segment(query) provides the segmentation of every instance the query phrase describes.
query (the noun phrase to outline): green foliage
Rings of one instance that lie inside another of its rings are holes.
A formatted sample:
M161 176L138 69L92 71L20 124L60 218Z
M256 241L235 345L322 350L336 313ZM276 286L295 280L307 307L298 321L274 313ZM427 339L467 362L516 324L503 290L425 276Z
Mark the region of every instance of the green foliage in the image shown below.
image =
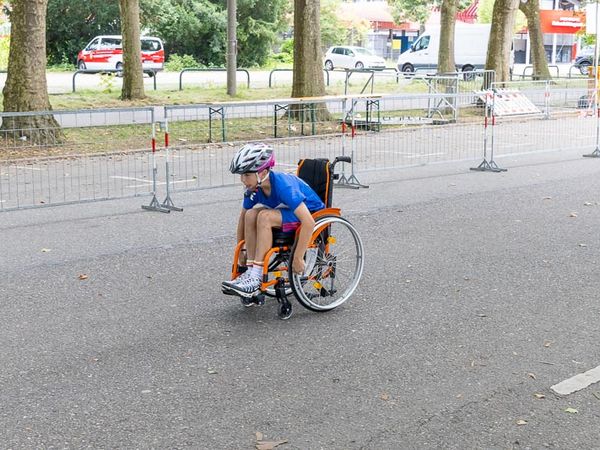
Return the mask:
M481 0L478 7L478 23L492 23L492 16L493 12L494 0ZM517 10L515 21L515 32L520 30L527 26L527 20L524 14L519 10Z
M345 25L341 23L337 15L337 11L341 3L341 0L323 0L321 4L320 19L322 47L327 48L334 45L345 44L346 33L347 29Z
M8 37L3 37L5 38L0 38L0 69L2 70L6 70L8 63L10 40Z
M167 54L190 55L197 61L207 66L214 65L222 66L225 62L226 40L226 27L227 23L226 12L213 3L207 0L144 0L142 4L142 21L152 34L161 37L165 43Z
M270 55L266 62L263 66L265 68L285 68L285 66L291 66L293 63L293 38L291 38L283 41L281 46L280 53Z
M238 44L238 66L245 67L261 66L265 63L277 38L277 33L284 30L287 26L285 22L286 13L290 11L291 3L286 0L237 0L238 24L237 32Z
M283 41L281 47L281 53L289 54L289 55L293 56L294 48L294 38L290 38Z
M101 34L120 34L119 6L117 1L95 0L49 0L47 15L47 47L48 63L53 64L62 64L69 62L74 65L76 61L77 53L95 36Z
M410 20L418 23L424 25L428 18L432 6L432 2L428 0L388 0L388 3L391 7L391 13L396 23L401 23L407 20Z
M226 0L142 0L142 22L154 34L162 38L165 42L167 53L188 54L205 66L225 66L227 23ZM287 0L237 0L238 22L237 30L238 52L237 58L239 67L250 67L264 64L271 53L271 49L276 39L277 32L283 30L285 13L289 7Z
M493 10L494 0L480 0L477 11L478 23L484 23L486 24L491 23Z
M99 83L102 88L102 92L106 94L112 93L113 87L114 89L115 79L115 74L113 73L104 73L100 75L100 79Z
M582 46L594 46L596 41L596 36L594 35L588 34L584 34L580 37L582 37Z
M176 53L170 55L167 62L165 64L165 70L170 71L178 72L186 68L199 68L203 66L197 62L192 55L187 55L180 56Z
M140 0L140 20L144 34L156 35L164 40L167 54L190 55L198 62L206 66L225 66L227 21L226 0ZM49 64L60 65L67 61L75 65L77 53L95 36L105 34L121 34L118 0L49 0L47 19L47 50ZM238 42L238 65L250 67L263 64L269 56L278 32L286 28L285 17L290 8L289 0L237 0L238 20L237 34Z

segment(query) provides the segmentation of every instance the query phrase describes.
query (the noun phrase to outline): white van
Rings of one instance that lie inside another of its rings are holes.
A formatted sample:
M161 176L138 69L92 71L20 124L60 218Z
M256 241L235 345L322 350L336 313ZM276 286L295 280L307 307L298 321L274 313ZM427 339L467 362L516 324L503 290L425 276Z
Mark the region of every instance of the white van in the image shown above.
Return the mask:
M91 40L84 49L80 51L77 57L77 68L80 70L90 70L99 71L108 69L121 70L123 66L122 36L118 35L107 35L105 36L98 36ZM160 38L143 36L141 39L141 57L143 70L151 74L155 71L163 70L165 56L163 43Z
M486 60L491 24L468 24L457 22L455 30L455 44L454 51L455 63L457 71L470 71L484 68ZM427 29L412 45L409 49L398 56L397 67L400 72L413 72L424 69L429 70L436 70L437 66L440 37L440 25L436 27Z

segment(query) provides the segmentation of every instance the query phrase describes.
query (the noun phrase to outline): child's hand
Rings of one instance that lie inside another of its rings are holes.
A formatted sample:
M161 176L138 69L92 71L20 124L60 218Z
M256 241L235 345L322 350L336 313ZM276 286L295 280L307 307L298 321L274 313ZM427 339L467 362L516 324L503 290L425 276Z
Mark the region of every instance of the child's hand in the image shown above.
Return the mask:
M295 257L294 258L292 264L292 266L293 272L299 275L303 274L305 269L305 266L303 258Z

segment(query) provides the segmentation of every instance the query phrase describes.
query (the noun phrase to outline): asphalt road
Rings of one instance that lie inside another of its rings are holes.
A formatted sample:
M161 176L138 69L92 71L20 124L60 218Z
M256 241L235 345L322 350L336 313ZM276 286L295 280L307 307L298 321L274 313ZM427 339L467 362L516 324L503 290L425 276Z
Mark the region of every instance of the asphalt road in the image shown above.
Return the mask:
M566 397L555 395L549 386L600 364L598 250L600 246L600 161L580 157L579 151L508 157L500 162L510 170L503 174L474 173L451 163L364 175L370 189L335 191L334 201L362 233L366 255L365 274L355 295L347 304L326 315L308 312L295 303L295 315L287 322L277 319L274 301L260 308L244 309L236 299L220 294L219 284L227 275L240 194L239 187L177 194L184 213L161 214L141 211L139 199L1 213L0 218L0 346L0 441L5 448L158 448L255 449L258 431L266 441L288 440L281 449L516 448L595 448L600 440L600 387L598 383Z

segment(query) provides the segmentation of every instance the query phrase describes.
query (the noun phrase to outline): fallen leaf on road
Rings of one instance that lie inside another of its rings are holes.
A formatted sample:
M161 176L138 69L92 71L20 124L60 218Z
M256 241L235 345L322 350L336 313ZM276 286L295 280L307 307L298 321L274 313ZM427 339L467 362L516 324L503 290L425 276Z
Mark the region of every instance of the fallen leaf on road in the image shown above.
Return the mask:
M518 420L517 420L516 424L519 425L526 425L528 422L526 420L520 419Z
M576 218L577 216L577 212L571 212L569 216L569 217Z
M388 401L389 399L389 395L385 392L380 395L381 400Z
M531 378L535 380L536 378L535 374L533 373L528 373L527 375Z
M42 252L51 252L51 249L46 248L42 248L41 251Z
M271 450L280 445L284 444L288 442L288 440L281 440L277 441L257 441L256 445L256 449L259 450Z
M538 399L544 399L545 397L545 395L540 393L536 393L532 394Z
M545 341L544 343L544 347L549 348L552 342L553 341Z
M571 414L575 414L578 413L578 410L574 408L569 407L564 410L564 411Z
M208 374L217 374L219 373L215 370L211 368L210 367L207 371Z
M80 274L78 277L79 280L84 280L88 279L88 275L86 274Z

